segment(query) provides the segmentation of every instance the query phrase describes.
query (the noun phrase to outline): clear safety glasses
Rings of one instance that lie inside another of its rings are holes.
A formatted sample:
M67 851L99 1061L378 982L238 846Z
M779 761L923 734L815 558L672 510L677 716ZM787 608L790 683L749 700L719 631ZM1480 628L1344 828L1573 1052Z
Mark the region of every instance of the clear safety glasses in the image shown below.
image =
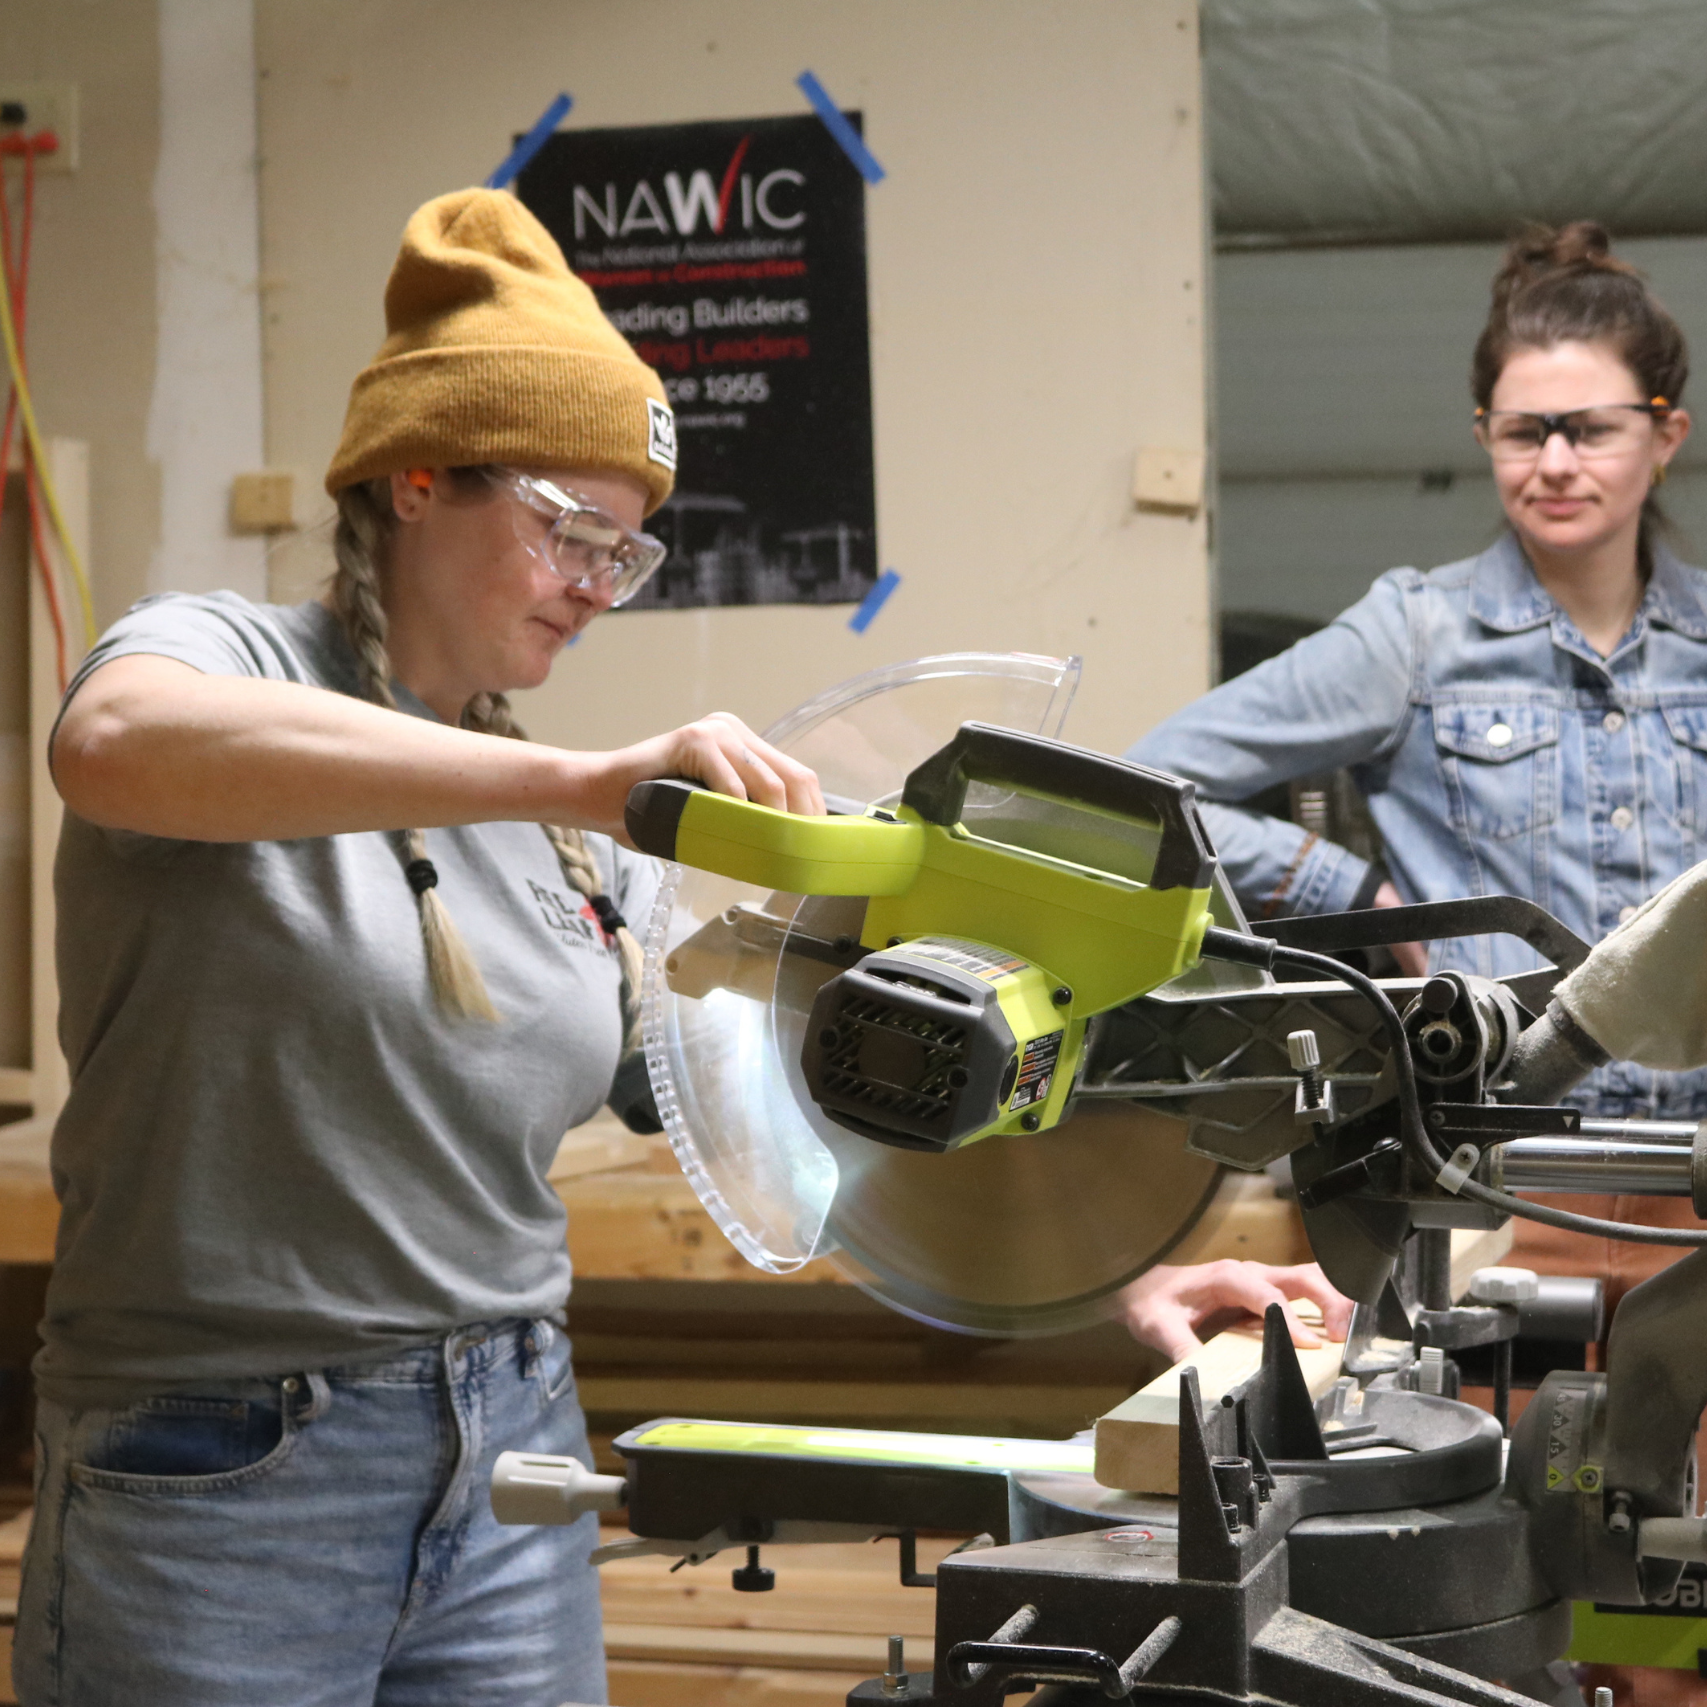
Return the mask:
M612 607L625 603L656 570L666 555L666 546L656 538L628 527L587 497L550 479L498 468L487 476L493 485L516 501L515 525L518 539L547 569L570 586L586 590L609 590Z
M1669 400L1657 396L1647 403L1621 403L1596 406L1560 413L1538 413L1509 410L1475 410L1476 434L1495 462L1512 463L1536 460L1550 437L1559 433L1582 460L1608 460L1634 453L1647 444L1650 423L1670 413Z

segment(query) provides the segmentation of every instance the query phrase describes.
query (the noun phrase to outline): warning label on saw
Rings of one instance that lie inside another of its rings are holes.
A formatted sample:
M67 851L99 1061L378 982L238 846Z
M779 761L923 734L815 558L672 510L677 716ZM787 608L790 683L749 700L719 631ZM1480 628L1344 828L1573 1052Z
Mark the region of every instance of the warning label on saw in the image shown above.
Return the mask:
M1027 969L1028 961L971 941L958 939L920 938L908 943L906 947L908 952L951 966L993 983L1006 976Z
M1013 1095L1008 1105L1011 1110L1042 1102L1048 1096L1061 1049L1064 1033L1058 1030L1035 1037L1028 1042L1023 1053Z

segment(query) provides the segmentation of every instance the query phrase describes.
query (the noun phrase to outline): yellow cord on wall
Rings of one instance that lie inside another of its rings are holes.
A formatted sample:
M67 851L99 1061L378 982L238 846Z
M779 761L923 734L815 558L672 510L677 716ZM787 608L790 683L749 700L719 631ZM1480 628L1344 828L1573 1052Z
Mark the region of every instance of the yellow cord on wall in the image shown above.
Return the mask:
M4 258L0 256L0 335L3 339L6 357L35 468L39 476L53 525L72 571L81 604L87 645L92 647L99 638L88 578L64 518L48 467L24 373L11 310L12 283Z

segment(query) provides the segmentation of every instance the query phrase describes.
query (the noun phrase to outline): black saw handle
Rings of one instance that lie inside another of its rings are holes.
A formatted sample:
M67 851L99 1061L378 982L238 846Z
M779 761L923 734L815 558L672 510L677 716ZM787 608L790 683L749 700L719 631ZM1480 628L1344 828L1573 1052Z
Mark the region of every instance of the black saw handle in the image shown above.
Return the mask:
M950 828L960 821L969 784L975 781L1084 806L1162 829L1149 887L1207 889L1213 880L1216 859L1196 807L1194 783L1065 743L979 722L966 722L947 745L921 763L906 779L901 802L926 822Z

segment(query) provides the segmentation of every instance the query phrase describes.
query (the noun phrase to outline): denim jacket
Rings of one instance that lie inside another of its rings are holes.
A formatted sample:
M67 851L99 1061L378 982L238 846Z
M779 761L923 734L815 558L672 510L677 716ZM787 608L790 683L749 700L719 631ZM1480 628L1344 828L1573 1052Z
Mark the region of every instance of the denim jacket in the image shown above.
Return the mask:
M1196 780L1205 797L1204 815L1234 889L1254 915L1331 912L1350 907L1371 874L1363 859L1294 825L1239 808L1235 803L1296 777L1348 766L1384 840L1388 869L1402 897L1416 901L1505 893L1533 899L1593 944L1674 877L1707 856L1707 575L1656 547L1652 578L1631 627L1604 660L1540 584L1510 533L1480 556L1434 570L1394 569L1332 624L1169 718L1129 749L1129 758ZM1707 1071L1666 1075L1615 1063L1597 1074L1575 1100L1598 1115L1681 1117L1707 1114ZM1430 965L1494 976L1535 966L1537 956L1514 937L1478 937L1434 943Z

